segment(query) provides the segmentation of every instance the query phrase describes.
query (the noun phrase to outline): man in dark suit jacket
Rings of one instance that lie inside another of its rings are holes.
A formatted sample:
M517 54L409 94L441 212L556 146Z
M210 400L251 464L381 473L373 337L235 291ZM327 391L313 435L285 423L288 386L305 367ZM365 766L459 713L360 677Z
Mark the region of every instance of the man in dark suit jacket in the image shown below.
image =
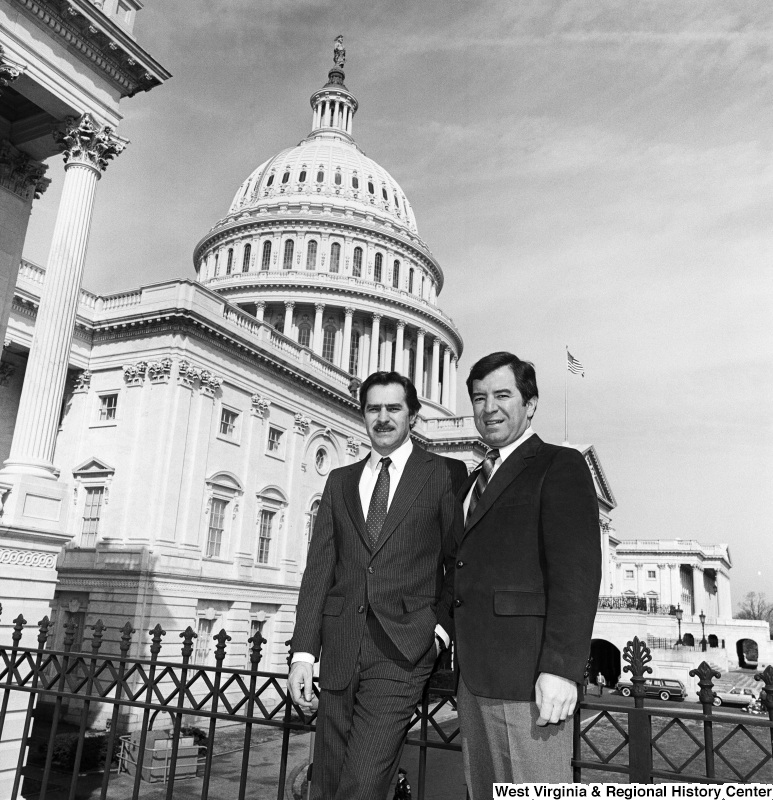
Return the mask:
M467 474L464 463L428 453L412 445L410 431L420 407L414 384L397 373L376 372L365 380L360 391L361 408L373 451L364 461L331 472L320 504L301 587L292 642L293 660L287 686L295 702L307 706L312 699L313 662L320 657L320 694L311 791L311 800L384 800L395 771L402 741L440 648L446 646L451 625L447 617L451 601L455 531L462 526L461 507L455 496Z
M573 714L587 661L600 584L601 557L597 499L590 470L578 450L544 443L529 426L539 400L534 367L509 353L498 352L485 357L474 365L467 382L477 430L491 450L461 489L466 522L457 544L453 616L456 656L459 671L458 704L467 784L472 800L491 797L492 782L571 782L571 729L565 721Z

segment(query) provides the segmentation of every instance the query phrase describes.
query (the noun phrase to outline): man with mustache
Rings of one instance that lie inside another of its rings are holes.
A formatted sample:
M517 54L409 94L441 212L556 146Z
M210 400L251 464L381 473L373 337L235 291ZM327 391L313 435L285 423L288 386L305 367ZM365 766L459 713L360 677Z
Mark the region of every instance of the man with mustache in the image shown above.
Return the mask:
M300 591L291 648L294 654L287 686L295 703L310 708L314 661L320 657L320 694L310 800L384 800L395 771L403 738L439 651L447 646L454 563L453 556L455 528L461 527L461 507L454 495L468 475L464 463L429 453L411 444L410 432L421 406L412 382L396 372L375 372L364 381L360 391L360 404L373 452L364 460L331 472L321 500Z
M572 730L567 723L577 704L577 684L582 681L588 656L601 579L601 558L597 500L591 473L581 453L572 448L546 444L532 430L531 421L537 407L538 393L533 365L508 352L497 352L480 359L472 368L467 381L476 427L490 452L460 490L466 520L457 545L453 615L459 683L457 697L467 786L472 800L492 797L492 783L571 783Z

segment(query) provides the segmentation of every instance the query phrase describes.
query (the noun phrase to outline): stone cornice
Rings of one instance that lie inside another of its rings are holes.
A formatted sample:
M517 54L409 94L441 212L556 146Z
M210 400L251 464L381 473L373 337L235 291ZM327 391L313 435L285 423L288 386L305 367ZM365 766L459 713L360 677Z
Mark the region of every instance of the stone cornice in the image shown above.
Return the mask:
M40 25L62 40L65 46L94 68L98 70L113 84L118 87L122 96L132 96L141 91L147 91L167 80L172 75L135 42L132 37L106 16L98 7L88 0L12 0L12 4L17 6Z

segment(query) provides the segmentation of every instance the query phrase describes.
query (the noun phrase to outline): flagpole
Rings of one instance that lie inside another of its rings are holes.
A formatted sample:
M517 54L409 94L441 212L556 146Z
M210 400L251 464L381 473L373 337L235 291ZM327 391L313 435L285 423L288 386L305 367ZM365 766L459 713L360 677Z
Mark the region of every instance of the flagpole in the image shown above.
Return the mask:
M566 347L566 361L564 369L565 375L565 428L564 443L568 443L568 372L568 365L569 361L568 344Z

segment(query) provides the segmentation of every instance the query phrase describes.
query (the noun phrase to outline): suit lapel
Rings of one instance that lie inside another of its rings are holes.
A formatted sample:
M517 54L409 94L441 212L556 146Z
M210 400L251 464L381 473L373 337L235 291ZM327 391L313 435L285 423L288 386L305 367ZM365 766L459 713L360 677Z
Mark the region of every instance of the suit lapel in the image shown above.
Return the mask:
M480 500L465 525L464 536L474 527L493 505L506 488L513 482L528 465L530 461L536 454L542 442L537 435L533 434L507 458L496 472L486 488Z
M391 503L379 538L374 553L378 551L394 531L411 508L427 481L433 469L433 463L431 455L414 445Z
M362 474L370 456L352 465L349 469L348 473L344 479L343 486L343 494L345 503L350 517L366 546L370 547L369 540L367 535L365 515L363 510L359 492L359 485Z

